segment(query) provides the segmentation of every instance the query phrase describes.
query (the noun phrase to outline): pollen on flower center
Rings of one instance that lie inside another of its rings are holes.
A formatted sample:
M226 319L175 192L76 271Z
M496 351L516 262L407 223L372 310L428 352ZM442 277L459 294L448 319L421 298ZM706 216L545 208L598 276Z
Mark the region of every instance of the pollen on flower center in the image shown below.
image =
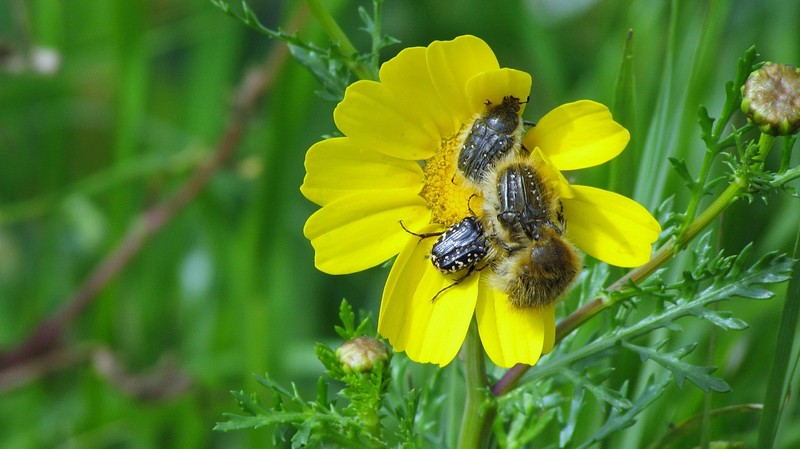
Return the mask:
M425 179L423 188L420 194L427 202L432 212L433 221L448 226L481 210L482 199L476 191L463 185L464 178L457 170L457 158L463 142L459 137L459 132L453 136L442 140L441 149L432 157L426 161L423 170Z

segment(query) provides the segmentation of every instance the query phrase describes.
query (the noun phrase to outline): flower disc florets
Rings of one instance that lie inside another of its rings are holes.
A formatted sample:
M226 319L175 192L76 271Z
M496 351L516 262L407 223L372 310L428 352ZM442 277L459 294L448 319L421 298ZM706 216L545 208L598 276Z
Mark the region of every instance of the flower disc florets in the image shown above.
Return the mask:
M742 109L751 121L764 133L775 135L788 135L796 133L800 127L800 69L792 66L767 62L759 69L751 73L742 88Z
M420 194L427 202L431 210L433 222L448 226L480 210L481 203L476 191L463 185L461 175L457 173L455 162L462 143L460 138L456 136L451 138L442 140L441 150L423 163L424 185Z

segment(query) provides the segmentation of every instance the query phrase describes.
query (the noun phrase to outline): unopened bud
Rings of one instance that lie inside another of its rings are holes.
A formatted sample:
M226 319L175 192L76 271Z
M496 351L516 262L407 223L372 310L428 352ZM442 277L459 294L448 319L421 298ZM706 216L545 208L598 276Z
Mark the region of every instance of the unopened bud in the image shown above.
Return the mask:
M796 133L800 127L800 70L792 66L767 62L759 69L751 73L742 88L742 109L751 121L764 133L774 135L788 135Z
M388 350L385 344L379 340L371 337L362 336L346 341L337 349L336 354L345 371L354 372L364 372L371 371L374 366L379 360L384 361L388 360Z

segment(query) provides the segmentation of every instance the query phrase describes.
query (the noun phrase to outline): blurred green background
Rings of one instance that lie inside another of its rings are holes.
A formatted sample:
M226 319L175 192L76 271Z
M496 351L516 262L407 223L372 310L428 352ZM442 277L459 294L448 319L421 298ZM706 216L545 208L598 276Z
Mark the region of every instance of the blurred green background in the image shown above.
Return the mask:
M314 341L335 341L332 329L342 297L376 316L387 267L336 278L314 270L312 248L302 235L303 222L316 208L299 194L305 149L333 131L332 103L316 97L317 83L298 63L288 60L253 116L231 161L217 171L205 189L143 248L68 327L57 352L0 370L0 448L266 447L270 444L269 430L225 434L210 430L225 412L237 411L229 390L259 391L251 374L268 372L283 383L293 380L309 392L322 367L312 356ZM247 68L259 64L279 45L225 15L205 0L6 0L0 3L0 351L11 351L29 337L38 324L62 307L109 251L137 226L142 212L172 195L214 151L228 122L232 93ZM639 1L545 0L488 2L470 1L387 1L384 6L384 31L402 42L383 51L384 61L403 48L468 33L483 37L495 51L502 65L531 72L535 84L525 118L533 121L558 104L586 97L612 106L627 30L633 29L635 113L620 118L633 132L617 188L652 209L672 194L679 210L685 206L686 189L666 162L666 156L684 157L695 173L704 150L696 125L696 106L704 103L714 116L724 99L724 83L735 75L736 60L753 43L766 60L800 65L800 2L791 0L745 1ZM762 401L784 296L771 301L725 304L752 325L748 331L710 334L708 324L689 323L680 336L707 348L710 337L716 341L710 356L705 348L696 358L717 366L734 391L712 397L713 407ZM791 249L800 217L796 199L783 194L767 203L737 204L722 220L720 246L733 253L754 238L757 252ZM614 437L607 447L640 447L665 431L665 420L675 422L700 412L704 395L690 385L660 400L632 431ZM369 49L369 36L360 29L357 7L372 8L368 2L327 2L359 49ZM274 28L285 24L302 2L249 1L263 23ZM746 415L724 420L715 427L715 438L754 440L758 416ZM800 409L790 404L781 429L781 448L800 442ZM570 178L585 184L608 185L608 167ZM617 379L640 377L641 365L636 358L620 361ZM327 43L312 17L300 29L301 36L322 45ZM647 154L655 162L643 169L636 169ZM584 419L595 426L600 412Z

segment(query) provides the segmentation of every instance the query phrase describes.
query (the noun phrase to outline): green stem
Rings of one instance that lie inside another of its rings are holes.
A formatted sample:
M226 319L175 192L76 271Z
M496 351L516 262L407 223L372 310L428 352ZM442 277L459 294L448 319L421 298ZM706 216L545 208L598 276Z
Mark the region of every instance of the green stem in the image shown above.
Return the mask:
M784 301L784 306L777 338L775 356L764 401L764 409L760 423L757 449L773 448L781 413L785 402L787 370L793 351L793 344L797 331L798 314L800 313L800 303L796 300L800 295L800 264L795 263L792 275ZM799 228L792 256L796 259L800 254L800 229Z
M780 166L778 173L784 173L789 169L791 161L792 151L795 144L798 138L798 133L793 135L784 137L783 141L784 145L782 150Z
M696 211L703 196L704 191L706 187L706 181L713 161L719 150L718 142L708 146L704 158L700 173L696 182L693 186L691 195L685 216L686 221L684 227L679 231L679 235L685 232L686 228L689 224L688 220L691 220L695 218Z
M333 44L337 46L341 52L347 59L347 64L351 71L360 79L375 79L370 70L362 63L357 61L358 52L336 21L322 3L322 0L307 0L307 3L312 13L320 23Z
M379 52L381 47L382 23L381 16L382 18L382 4L383 0L373 0L373 21L372 44L372 49L370 61L370 67L377 68L379 64Z
M461 428L457 447L461 449L475 449L488 447L491 435L491 429L496 411L496 405L490 400L488 381L486 376L483 351L479 337L476 321L473 319L464 345L466 393L465 405Z

